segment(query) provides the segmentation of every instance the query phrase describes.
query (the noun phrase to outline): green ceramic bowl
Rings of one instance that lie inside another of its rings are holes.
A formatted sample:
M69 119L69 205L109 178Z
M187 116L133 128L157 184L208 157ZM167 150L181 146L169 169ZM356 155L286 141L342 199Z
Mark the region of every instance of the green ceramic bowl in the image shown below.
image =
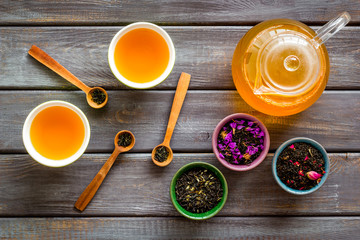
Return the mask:
M193 162L188 164L187 164L180 168L175 174L171 182L170 189L170 195L172 203L179 213L188 218L194 220L202 220L210 218L216 215L223 207L227 199L228 191L227 183L225 178L223 174L214 166L210 164L203 162ZM184 209L176 200L175 186L178 178L185 172L196 167L202 167L207 169L213 172L217 176L221 183L223 188L223 195L222 199L219 204L209 211L202 213L192 213Z

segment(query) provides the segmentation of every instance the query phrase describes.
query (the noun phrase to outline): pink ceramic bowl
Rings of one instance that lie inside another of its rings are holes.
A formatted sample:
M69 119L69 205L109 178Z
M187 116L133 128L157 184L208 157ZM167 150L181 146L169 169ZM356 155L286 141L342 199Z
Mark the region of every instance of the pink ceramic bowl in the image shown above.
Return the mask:
M226 167L232 170L237 171L247 171L252 169L259 165L265 158L269 150L270 144L270 137L266 127L265 126L260 120L255 117L254 116L242 113L236 113L226 117L218 123L213 133L212 140L212 145L213 151L220 163ZM253 161L250 165L237 165L231 164L225 160L221 158L220 159L219 152L217 146L217 139L220 132L220 131L225 124L232 120L233 119L244 119L253 121L259 123L259 126L264 133L264 148L259 157Z

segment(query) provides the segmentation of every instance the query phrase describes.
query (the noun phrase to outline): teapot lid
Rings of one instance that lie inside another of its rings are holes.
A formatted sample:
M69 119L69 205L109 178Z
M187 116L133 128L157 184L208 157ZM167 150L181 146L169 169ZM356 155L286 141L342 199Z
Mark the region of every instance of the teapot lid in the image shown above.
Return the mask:
M311 89L315 84L320 71L320 53L318 48L308 36L292 30L285 30L273 35L267 41L263 43L259 51L257 59L257 72L254 87L254 94L273 94L290 95L292 96L304 93Z

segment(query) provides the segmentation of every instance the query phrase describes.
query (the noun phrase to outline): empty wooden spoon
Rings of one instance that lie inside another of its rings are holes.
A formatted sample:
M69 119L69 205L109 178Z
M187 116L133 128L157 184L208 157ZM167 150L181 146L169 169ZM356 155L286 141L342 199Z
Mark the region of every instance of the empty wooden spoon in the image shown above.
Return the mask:
M78 199L75 204L75 208L81 211L85 211L84 210L90 202L96 193L115 161L118 155L123 152L126 152L132 149L135 143L135 138L133 134L129 131L125 130L118 132L116 136L115 135L114 143L115 147L113 152L111 155L97 174L83 192ZM119 142L120 137L124 134L130 134L131 138L131 142L128 146L124 147Z
M41 63L49 68L61 76L68 81L73 84L86 93L87 99L89 105L94 108L101 108L107 104L108 98L108 94L103 88L99 87L95 87L91 88L86 85L71 73L64 67L37 46L33 45L28 52L29 54ZM105 99L98 102L98 101L94 95L94 91L99 94L103 96L101 93L105 94Z
M180 77L175 94L171 111L168 123L167 129L163 143L155 147L152 151L152 160L157 166L164 167L168 165L172 161L173 157L173 152L171 148L170 147L170 141L181 109L185 98L190 81L191 77L191 75L183 72ZM165 147L168 153L168 155L167 159L161 162L155 159L156 150L161 147Z

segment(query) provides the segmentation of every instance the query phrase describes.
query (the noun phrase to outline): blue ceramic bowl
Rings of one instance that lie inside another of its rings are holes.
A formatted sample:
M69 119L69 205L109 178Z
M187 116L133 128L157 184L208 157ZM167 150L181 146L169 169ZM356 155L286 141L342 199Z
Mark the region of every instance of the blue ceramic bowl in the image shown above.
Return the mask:
M275 179L279 186L289 193L297 195L304 195L309 194L316 191L317 190L323 185L327 178L329 174L330 170L330 163L326 150L317 142L315 140L303 137L296 137L298 138L293 138L283 143L276 151L273 158L272 165L272 172ZM311 189L307 190L297 190L289 187L281 181L277 174L276 168L277 160L281 152L288 146L297 142L304 142L310 144L314 147L320 151L323 156L325 164L325 172L326 172L322 177L320 183Z

